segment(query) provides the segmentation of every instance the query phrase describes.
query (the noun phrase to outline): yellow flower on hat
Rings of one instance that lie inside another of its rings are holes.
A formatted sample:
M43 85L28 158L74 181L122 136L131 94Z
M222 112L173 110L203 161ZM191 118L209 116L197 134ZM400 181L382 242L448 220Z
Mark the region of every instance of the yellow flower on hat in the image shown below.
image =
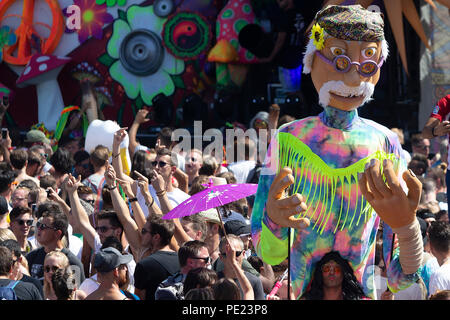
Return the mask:
M318 50L322 50L324 46L324 37L323 32L324 34L324 30L317 22L312 28L310 39L314 40L313 43L317 49Z

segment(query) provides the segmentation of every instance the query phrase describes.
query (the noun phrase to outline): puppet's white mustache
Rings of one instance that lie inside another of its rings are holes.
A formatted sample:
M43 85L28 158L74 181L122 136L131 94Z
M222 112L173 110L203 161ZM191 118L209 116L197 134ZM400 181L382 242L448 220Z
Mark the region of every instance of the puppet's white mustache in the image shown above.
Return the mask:
M334 81L329 81L323 84L319 91L319 104L325 107L329 105L330 97L331 92L338 95L345 97L356 96L364 96L364 99L361 105L365 104L366 102L370 101L374 91L375 85L369 82L362 82L359 86L355 87L351 87L346 85L343 81L336 81L332 80Z

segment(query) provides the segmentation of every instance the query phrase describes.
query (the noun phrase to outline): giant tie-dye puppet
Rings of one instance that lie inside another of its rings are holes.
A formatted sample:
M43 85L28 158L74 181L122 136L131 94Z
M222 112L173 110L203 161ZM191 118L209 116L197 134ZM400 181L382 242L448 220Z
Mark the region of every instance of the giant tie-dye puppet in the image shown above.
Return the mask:
M292 122L281 127L272 138L261 175L252 215L252 239L258 254L266 263L275 265L284 261L290 253L290 267L292 286L295 296L298 300L307 289L316 264L327 252L336 251L349 261L367 296L374 298L374 258L376 237L381 220L361 193L358 184L358 175L372 159L391 159L400 174L406 169L405 159L401 158L401 146L395 134L382 125L358 116L357 108L370 99L380 75L380 69L388 54L388 50L383 31L384 22L380 14L369 11L358 5L354 6L329 6L317 13L304 59L304 73L310 73L315 87L319 94L319 103L325 109L321 114ZM384 222L383 242L384 258L388 265L389 288L394 292L412 284L418 279L417 268L403 272L404 265L400 263L398 250L391 251L393 244L393 229L404 225L395 223L391 227ZM274 210L272 204L277 199L271 190L272 184L278 185L277 177L283 167L290 167L294 180L290 195L297 193L302 195L307 207L306 212ZM420 235L416 219L411 227L415 236ZM293 216L288 221L286 215ZM421 243L419 251L421 257Z

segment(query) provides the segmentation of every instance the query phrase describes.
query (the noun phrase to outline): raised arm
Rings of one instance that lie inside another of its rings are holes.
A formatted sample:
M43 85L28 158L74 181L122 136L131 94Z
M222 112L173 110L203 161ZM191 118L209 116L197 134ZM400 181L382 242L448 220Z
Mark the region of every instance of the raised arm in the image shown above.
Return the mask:
M424 127L422 131L422 134L423 138L430 139L437 137L439 137L447 134L450 133L450 122L446 120L441 122L438 118L430 117Z
M116 176L121 180L132 182L133 182L133 179L124 173L121 159L120 154L120 145L124 140L127 134L126 129L128 128L124 127L126 128L121 128L115 132L113 137L112 154L112 165L115 171Z
M189 180L188 175L179 168L178 167L173 175L176 179L177 180L179 185L178 188L184 192L187 193L189 192L188 183Z
M159 216L163 215L163 214L160 208L155 202L152 196L149 191L149 187L148 178L143 175L139 172L135 170L134 172L138 178L137 182L138 186L140 189L143 196L149 212L149 216L157 215ZM140 223L145 224L145 216L144 218L137 216L135 216L136 222L139 224ZM143 221L139 222L138 219L143 219Z
M254 292L250 282L244 273L241 266L236 257L236 250L232 247L232 243L229 242L224 244L225 246L226 259L228 259L238 280L242 290L243 294L242 300L254 300Z
M7 130L6 137L4 140L1 136L1 142L0 146L2 149L4 157L3 161L9 163L10 163L10 151L12 147L12 141L9 135L9 130Z
M139 144L136 139L137 133L140 125L150 120L146 118L147 115L149 111L145 109L139 109L137 113L133 123L129 131L129 151L130 155L134 154L136 148Z
M70 224L75 230L77 227L77 221L71 213L71 208L67 204L56 192L53 188L49 187L46 191L48 192L48 199L55 201L62 209L68 218Z
M91 248L95 248L95 238L97 234L95 229L92 226L90 222L87 214L80 202L77 190L81 180L81 176L76 179L69 173L69 178L65 185L65 189L69 198L72 215L80 231L81 232Z
M130 182L116 179L114 168L109 164L105 173L105 181L107 186L111 188L116 186L116 187L110 190L111 198L114 210L117 214L118 218L122 225L124 229L125 235L134 252L140 248L141 240L140 230L135 222L131 216L128 208L117 187L117 181L120 182L123 189L129 200L135 198L132 192ZM134 202L134 206L139 205L136 200Z
M169 200L166 193L165 188L164 178L155 171L157 170L153 170L153 177L151 183L155 190L157 195L160 202L162 213L166 214L173 209L172 205ZM175 238L179 246L180 246L186 242L192 240L188 234L186 233L181 224L180 220L177 218L173 220L175 227Z

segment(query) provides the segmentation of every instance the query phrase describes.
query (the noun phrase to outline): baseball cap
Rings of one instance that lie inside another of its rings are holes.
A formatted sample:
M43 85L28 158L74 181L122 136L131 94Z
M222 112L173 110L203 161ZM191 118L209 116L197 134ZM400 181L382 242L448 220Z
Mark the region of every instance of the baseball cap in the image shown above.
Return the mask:
M94 268L99 272L105 273L113 270L123 264L127 264L132 260L132 256L129 254L122 255L117 249L110 247L98 251L95 255L94 264Z
M6 199L4 198L6 197L0 196L0 215L3 215L9 212L8 208L8 204Z
M38 130L31 130L27 132L25 141L26 143L30 143L39 142L48 144L52 143L50 141L45 135L42 131Z
M204 218L206 222L216 223L217 224L222 224L218 215L218 211L215 209L207 209L209 210L202 211L198 213L198 215Z
M237 236L242 236L251 234L251 226L239 220L228 220L224 225L225 231L229 234L233 234Z

